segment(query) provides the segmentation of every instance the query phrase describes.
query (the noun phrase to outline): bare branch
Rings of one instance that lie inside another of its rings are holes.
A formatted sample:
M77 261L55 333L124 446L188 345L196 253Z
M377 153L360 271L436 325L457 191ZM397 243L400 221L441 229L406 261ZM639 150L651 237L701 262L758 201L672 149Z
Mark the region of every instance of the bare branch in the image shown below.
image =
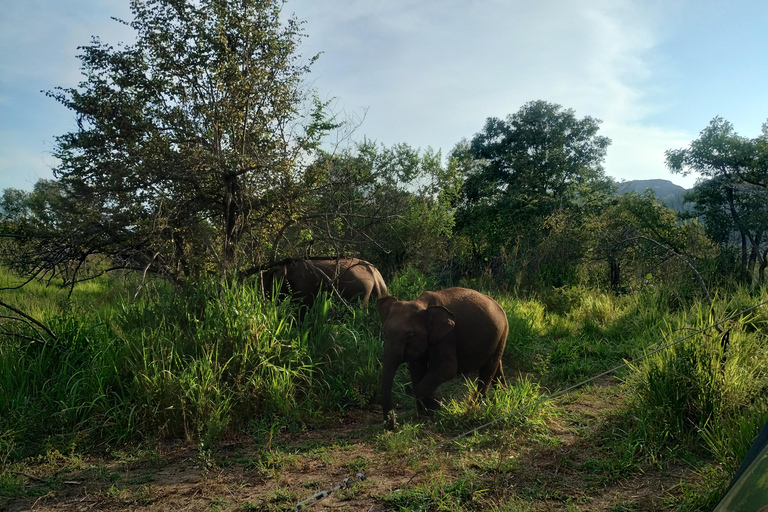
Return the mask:
M55 340L58 339L56 335L49 328L39 321L35 319L29 315L18 309L0 300L0 306L4 307L10 310L21 317L28 322L33 324L45 331L49 336ZM23 320L11 317L16 320L22 321Z

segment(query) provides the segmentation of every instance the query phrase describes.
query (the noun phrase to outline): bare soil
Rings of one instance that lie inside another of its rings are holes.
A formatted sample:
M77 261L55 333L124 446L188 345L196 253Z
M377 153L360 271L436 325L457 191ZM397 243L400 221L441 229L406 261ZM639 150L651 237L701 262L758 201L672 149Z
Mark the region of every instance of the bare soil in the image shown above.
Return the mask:
M309 510L360 511L384 511L393 509L386 498L399 489L411 489L428 484L437 475L450 481L471 468L471 463L450 463L452 457L461 458L467 456L444 448L438 458L402 465L375 442L383 429L379 409L373 407L348 411L330 419L325 427L307 431L279 433L271 442L259 435L234 437L223 440L215 450L205 450L185 442L167 443L147 449L82 457L50 456L13 467L12 474L24 484L23 497L0 498L0 510L12 512L31 510L43 512L64 511L205 511L292 510L297 503L320 491L331 489L350 477L350 487L338 489ZM557 403L560 414L550 426L546 442L525 441L492 456L511 462L481 475L488 488L472 509L502 509L508 502L517 506L506 510L567 511L662 511L668 498L679 492L680 483L694 483L698 477L692 468L674 463L605 470L606 454L598 447L600 438L610 434L609 419L621 397L609 381L580 392L576 398ZM362 463L368 478L359 482L354 474Z

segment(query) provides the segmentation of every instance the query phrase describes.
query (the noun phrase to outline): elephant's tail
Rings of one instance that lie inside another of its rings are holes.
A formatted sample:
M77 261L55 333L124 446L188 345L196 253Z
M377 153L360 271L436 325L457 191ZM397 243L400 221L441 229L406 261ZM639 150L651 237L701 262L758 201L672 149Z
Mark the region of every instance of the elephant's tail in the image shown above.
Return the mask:
M372 295L377 298L382 298L388 296L388 289L386 284L380 272L375 268L376 267L372 268L374 285L372 291Z
M507 321L501 334L499 342L494 357L498 362L496 373L492 377L491 386L497 384L503 387L506 387L506 380L503 372L502 359L506 344L507 339L509 332L509 326Z

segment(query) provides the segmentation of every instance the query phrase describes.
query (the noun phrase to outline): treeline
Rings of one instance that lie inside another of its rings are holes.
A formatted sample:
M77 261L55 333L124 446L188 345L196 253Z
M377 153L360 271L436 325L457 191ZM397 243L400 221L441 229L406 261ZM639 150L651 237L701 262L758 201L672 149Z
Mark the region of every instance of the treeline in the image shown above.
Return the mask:
M619 194L602 166L610 140L599 134L600 121L546 101L532 101L505 118L490 118L475 136L458 142L448 155L403 144L386 147L368 140L353 142L354 123L342 119L306 85L313 60L299 54L303 33L300 21L282 14L282 1L210 1L183 3L161 0L131 4L137 43L115 47L96 38L79 50L83 80L77 87L58 88L46 94L74 112L78 129L57 137L55 180L40 180L31 192L6 188L0 206L3 263L20 274L43 279L61 278L67 286L117 268L159 275L178 287L210 277L248 276L285 257L320 255L356 255L374 262L387 277L410 266L435 275L442 286L484 276L509 289L546 289L568 285L600 286L619 291L667 281L696 291L730 277L749 283L763 279L767 260L768 131L754 140L739 136L727 122L717 117L687 149L669 150L666 161L673 172L697 172L703 177L688 199L694 203L693 213L683 217L659 204L651 194Z

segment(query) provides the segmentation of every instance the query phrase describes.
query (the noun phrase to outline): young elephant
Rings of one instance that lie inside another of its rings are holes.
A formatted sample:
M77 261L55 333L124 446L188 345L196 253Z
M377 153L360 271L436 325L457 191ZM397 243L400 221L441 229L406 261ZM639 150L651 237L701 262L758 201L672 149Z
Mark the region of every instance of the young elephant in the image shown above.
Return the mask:
M396 424L391 395L395 372L402 362L407 362L416 398L418 414L428 414L439 406L434 394L439 385L460 374L479 371L478 390L485 395L495 381L505 385L501 361L508 333L508 321L504 311L494 299L473 290L462 288L450 288L440 291L422 293L415 301L399 301L393 297L380 298L377 303L385 337L382 375L381 380L383 413L387 429L394 429Z

